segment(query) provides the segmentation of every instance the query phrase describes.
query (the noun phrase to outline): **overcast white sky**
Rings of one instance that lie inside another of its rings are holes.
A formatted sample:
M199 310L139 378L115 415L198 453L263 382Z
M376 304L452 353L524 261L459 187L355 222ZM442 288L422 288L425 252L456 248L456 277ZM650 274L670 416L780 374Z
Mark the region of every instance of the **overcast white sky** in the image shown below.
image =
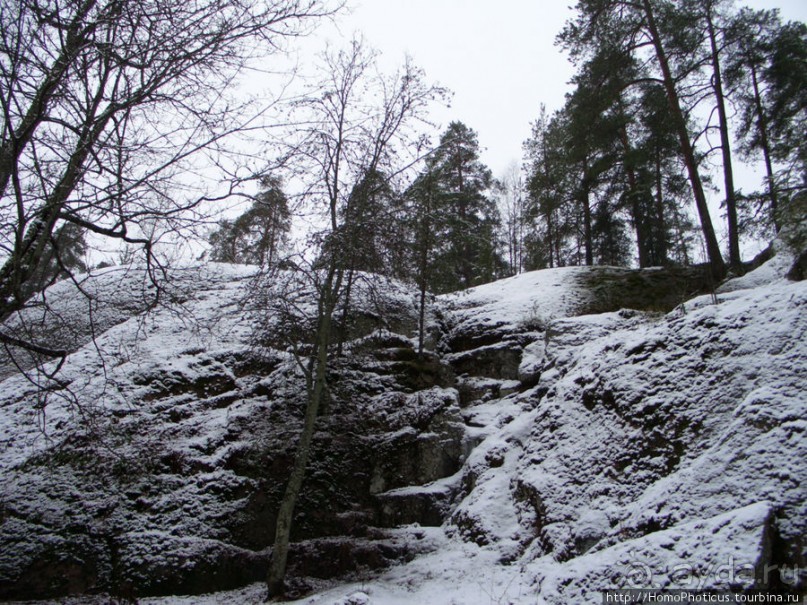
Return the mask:
M461 120L478 132L481 146L485 149L483 159L496 175L501 175L510 163L521 161L521 143L530 135L530 124L538 115L541 103L545 103L550 111L561 106L573 70L568 60L553 43L571 13L572 0L385 0L348 0L349 12L339 17L336 27L324 27L315 34L316 44L328 39L337 44L342 39L349 39L354 31L362 32L369 46L379 49L390 65L398 65L407 53L425 70L428 77L454 92L452 107L434 116L443 126L453 119ZM785 19L807 21L807 0L749 0L740 3L757 8L780 8Z

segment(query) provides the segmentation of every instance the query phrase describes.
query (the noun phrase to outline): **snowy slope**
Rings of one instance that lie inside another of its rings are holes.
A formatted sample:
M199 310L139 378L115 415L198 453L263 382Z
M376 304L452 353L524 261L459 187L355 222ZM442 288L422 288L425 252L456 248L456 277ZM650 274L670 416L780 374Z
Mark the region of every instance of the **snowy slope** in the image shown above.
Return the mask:
M256 270L245 266L210 265L204 268L181 272L174 284L175 291L194 283L205 282L209 288L200 292L196 290L189 304L167 306L147 315L136 313L143 300L140 285L144 274L130 270L109 269L84 285L103 305L76 294L74 284L61 281L47 296L53 300L51 313L57 313L75 328L74 336L76 343L89 341L93 337L86 318L86 305L98 305L101 310L92 315L99 323L95 340L70 355L58 378L70 386L61 394L44 395L24 376L14 376L4 381L0 404L3 410L0 425L0 471L18 466L42 448L53 447L49 439L57 438L60 425L72 423L77 412L91 416L96 408L120 409L122 416L140 391L156 388L144 378L160 368L189 379L208 370L190 362L187 353L204 347L210 355L244 345L249 332L249 316L243 312L244 287Z
M583 289L572 287L576 279L591 270L581 267L568 267L531 272L440 297L451 316L455 332L467 333L482 329L502 328L519 329L532 322L537 323L572 315L588 300L589 296Z
M437 299L436 313L443 333L438 346L442 362L456 373L456 390L441 385L405 387L390 378L388 359L401 368L408 334L385 336L384 355L340 371L353 376L342 393L355 428L383 424L385 432L364 454L378 458L402 447L413 454L404 464L412 473L407 482L387 463L373 465L367 485L382 503L408 502L396 515L416 515L426 501L448 515L441 527L406 526L394 539L420 544L419 557L359 579L311 582L314 593L298 602L321 605L601 603L601 589L634 587L731 588L771 587L775 568L786 590L796 580L790 571L805 560L807 457L807 284L781 278L789 264L781 254L752 274L723 287L715 305L711 296L694 297L667 314L631 310L579 315L598 301L584 285L614 275L578 268L534 272ZM206 328L187 331L172 313L124 322L97 340L110 356L120 342L134 341L117 364L101 365L92 346L71 357L65 372L77 385L79 402L93 401L118 414L120 423L163 432L147 437L125 437L158 454L175 453L172 465L200 465L192 472L159 475L176 483L182 507L163 485L108 514L113 498L104 488L92 494L72 488L65 474L54 493L54 477L32 463L37 453L52 452L53 443L37 429L28 386L17 378L4 382L0 445L4 506L16 511L1 517L5 528L24 519L40 532L76 508L64 504L79 499L87 513L74 521L89 526L127 514L139 541L125 542L149 552L183 552L175 543L185 539L189 556L226 556L233 537L215 518L241 514L258 481L237 471L251 440L287 435L292 428L276 425L285 395L275 368L265 378L239 370L233 359L246 348L251 321L238 304L249 277L214 268L187 309ZM139 603L261 603L263 589L257 584L232 591L191 597L142 598ZM59 437L58 425L74 426L76 407L65 401L46 408L51 440ZM414 314L414 296L401 287L389 299ZM12 493L48 495L30 502L28 513ZM442 448L458 448L450 464L440 459ZM145 524L136 508L138 500L151 511ZM164 397L178 385L196 385L191 390ZM131 401L150 402L133 414ZM103 372L114 378L101 392ZM659 272L643 279L664 279Z
M787 587L798 580L794 570L805 558L807 459L807 283L789 283L768 266L758 275L742 280L753 288L728 288L715 306L709 296L696 299L660 319L624 313L551 320L540 348L543 372L540 382L529 390L487 403L490 426L499 426L472 453L463 469L470 489L444 528L449 538L443 549L389 572L370 584L345 586L300 602L309 603L553 603L601 603L601 589L644 587L692 589L770 587L775 569ZM500 325L494 314L529 309L527 275L521 291L511 280L506 289L520 291L522 300L498 304L492 295L485 302L485 321ZM473 319L466 309L460 310L461 322Z

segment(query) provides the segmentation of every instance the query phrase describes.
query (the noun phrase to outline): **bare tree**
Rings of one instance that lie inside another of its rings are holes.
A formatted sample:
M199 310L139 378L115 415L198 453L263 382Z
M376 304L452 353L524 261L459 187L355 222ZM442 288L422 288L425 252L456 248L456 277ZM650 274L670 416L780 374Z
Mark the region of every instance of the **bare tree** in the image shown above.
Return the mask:
M306 471L320 405L327 388L327 372L334 353L333 339L336 315L346 295L349 268L357 235L346 220L354 214L349 205L358 201L351 193L367 174L384 175L386 179L393 178L408 166L407 154L416 149L417 124L429 103L441 94L441 90L424 84L423 73L408 62L393 76L382 76L377 70L375 54L366 50L360 41L353 41L348 50L323 54L322 80L316 82L309 96L297 103L295 123L303 125L285 139L282 164L303 183L301 201L311 211L310 222L319 226L311 234L310 262L297 273L307 278L315 297L315 312L310 324L314 327L306 348L299 347L300 334L290 335L288 345L305 379L307 399L303 428L299 438L292 470L279 508L272 559L267 579L269 599L283 595L293 513Z
M164 234L192 228L205 201L228 194L231 189L202 185L201 168L216 163L227 138L249 126L252 115L228 94L237 74L254 61L282 51L282 40L301 34L314 17L329 14L337 6L314 0L0 0L0 277L0 322L26 306L32 282L48 258L60 263L65 253L55 235L67 223L93 236L141 248L154 278L160 269L155 247ZM50 356L63 357L67 352L0 332L0 342Z
M507 168L504 174L497 180L495 191L500 212L502 216L503 237L506 247L506 255L510 274L514 275L522 273L524 266L525 230L526 223L525 189L521 173L521 167L513 161Z

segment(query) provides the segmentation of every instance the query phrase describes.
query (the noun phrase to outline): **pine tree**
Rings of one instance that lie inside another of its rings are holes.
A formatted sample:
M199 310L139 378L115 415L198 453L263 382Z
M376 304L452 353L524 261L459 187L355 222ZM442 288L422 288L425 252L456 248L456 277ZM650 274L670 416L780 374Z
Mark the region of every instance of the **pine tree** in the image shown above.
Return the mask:
M551 118L547 115L546 108L542 106L539 118L533 123L531 137L524 143L526 169L529 175L527 185L528 196L526 212L527 218L532 224L532 229L526 239L527 256L526 268L531 270L548 267L559 267L564 265L561 252L566 233L566 226L562 220L561 208L566 190L564 183L565 171L562 158L565 147L565 134L558 115Z
M765 74L770 84L769 96L771 104L771 129L776 141L776 152L780 160L799 173L804 188L804 175L807 164L807 97L807 24L799 22L791 22L786 24L778 31L773 43L774 51Z
M441 137L439 146L428 159L425 173L434 181L430 201L432 214L439 214L443 235L436 243L435 254L429 276L430 289L435 292L446 292L470 287L496 279L503 273L504 263L499 254L496 239L500 224L498 209L488 193L492 185L491 171L479 160L479 146L476 133L461 122L452 122Z
M239 264L253 264L265 267L271 266L277 262L281 251L286 242L291 222L291 216L287 197L283 192L279 182L271 177L264 177L261 181L261 191L255 198L249 209L233 221L225 219L220 221L218 229L211 233L209 240L211 245L210 257L212 261Z
M622 138L625 126L622 91L626 80L632 76L631 63L624 53L606 46L594 53L590 59L581 65L574 80L576 87L568 97L563 111L568 117L566 124L568 132L567 156L568 170L576 172L577 180L574 186L579 215L582 219L583 246L585 253L585 264L590 265L595 262L595 239L615 242L625 240L624 227L622 220L604 220L606 213L619 210L612 204L610 208L598 209L598 199L605 205L619 187L619 160L625 153ZM616 230L611 233L597 233L598 230ZM595 221L595 215L602 218Z
M765 168L767 191L763 194L751 194L747 199L761 201L759 207L745 207L746 227L762 232L771 225L777 232L781 226L781 217L789 200L807 185L807 92L807 26L802 23L783 23L775 10L754 11L744 8L732 19L727 36L731 45L726 68L726 80L730 95L740 110L739 129L740 151L748 158L761 153Z
M667 101L664 89L654 83L643 88L635 106L633 129L633 162L637 177L638 203L640 216L635 229L642 234L644 258L639 266L662 266L672 262L688 263L691 254L687 244L688 236L678 233L680 227L686 230L690 224L684 209L691 193L683 176L677 136L667 117Z
M425 169L414 181L405 194L405 199L408 203L407 224L409 231L413 234L411 248L411 260L412 272L419 291L418 354L423 355L425 341L426 304L428 292L433 286L433 275L435 268L435 260L441 243L445 243L448 232L448 217L439 206L438 183L432 164L428 161Z
M400 195L394 190L391 178L377 170L372 170L363 175L351 190L346 203L341 212L341 229L331 235L335 243L343 252L339 258L346 271L364 271L392 277L398 277L406 273L403 257L404 251L400 241L403 236L402 213Z
M558 39L571 53L573 58L580 60L596 54L601 48L615 49L618 54L637 58L649 70L633 83L638 85L651 79L662 84L667 102L667 115L676 135L680 153L684 163L700 220L711 271L715 277L722 277L726 270L707 204L694 135L688 118L693 103L685 86L693 69L689 54L680 51L688 46L686 31L681 25L672 3L655 0L580 0L576 6L578 14L576 19L569 22Z
M22 289L23 297L28 298L35 294L44 290L58 280L66 278L75 272L86 272L88 268L85 262L85 254L87 250L87 245L85 239L85 231L73 223L64 223L55 231L43 253L41 261Z
M392 277L405 278L409 275L406 252L406 231L403 221L400 197L394 190L391 178L378 169L370 169L360 177L351 190L344 207L340 209L340 224L338 229L329 235L323 245L322 260L332 257L344 273L344 286L337 328L337 356L341 356L343 345L349 330L349 320L354 284L363 272Z
M738 133L740 152L748 159L757 152L761 153L765 164L768 205L768 211L761 214L763 225L773 224L777 232L779 228L778 215L779 196L774 169L773 151L770 130L771 118L764 93L766 89L765 72L769 57L773 52L775 32L781 25L778 15L775 11L753 11L745 7L734 18L728 30L733 52L729 56L725 72L730 94L740 109L740 116Z

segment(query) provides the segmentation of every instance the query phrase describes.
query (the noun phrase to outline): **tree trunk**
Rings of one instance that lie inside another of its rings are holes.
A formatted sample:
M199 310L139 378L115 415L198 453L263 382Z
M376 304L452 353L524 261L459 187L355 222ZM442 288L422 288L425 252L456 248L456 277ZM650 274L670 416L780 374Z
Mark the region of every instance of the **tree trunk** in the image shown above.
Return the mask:
M267 578L268 595L267 600L283 595L285 590L285 578L289 547L290 535L296 503L305 475L322 398L326 388L328 361L328 353L333 315L338 301L338 294L341 288L342 274L341 270L332 268L320 292L320 296L316 337L316 352L310 374L307 380L307 392L308 396L303 427L295 455L293 467L279 508L271 562Z
M425 346L425 315L427 292L425 281L422 281L420 286L419 297L418 342L418 357L422 360Z
M101 97L96 97L96 105L90 108L90 113L86 118L81 136L66 165L60 179L46 200L44 205L26 232L22 234L23 224L18 225L17 243L12 254L0 268L0 322L22 306L23 301L20 297L21 289L36 271L41 263L45 249L51 237L69 198L83 174L85 162L92 147L98 139L112 116L111 111L106 111L96 118L95 112Z
M759 131L760 143L766 168L767 180L771 205L771 213L777 234L781 227L780 220L778 214L778 195L776 188L771 152L768 133L767 122L763 108L756 67L753 62L749 62L750 66L754 93L754 104L757 121L757 127Z
M661 151L657 145L656 149L655 168L655 184L656 190L655 201L656 211L655 238L658 242L657 251L657 261L662 265L668 264L668 248L667 231L664 208Z
M588 179L588 163L586 158L583 162L583 177L581 185L581 202L583 207L584 229L584 238L585 262L588 267L594 265L593 252L592 220L590 202L590 189Z
M419 264L419 300L418 323L418 357L422 359L425 345L425 330L426 302L428 287L428 258L429 248L425 242L422 242L421 246Z
M517 267L517 273L520 274L524 271L524 225L525 221L524 200L522 196L523 188L520 181L519 184L520 186L517 201Z
M474 281L473 276L473 266L471 256L472 255L470 243L470 238L475 235L468 232L467 202L465 198L465 192L463 168L462 161L463 161L462 154L458 153L457 167L458 185L458 212L461 228L465 232L461 240L461 257L459 260L460 267L458 267L463 289L472 287Z
M649 266L648 252L645 234L644 219L639 202L639 194L636 175L628 160L630 150L630 146L627 132L627 128L624 125L620 130L620 137L624 153L624 165L628 183L628 194L630 201L631 212L633 219L637 242L637 247L640 269Z
M690 136L667 58L656 22L650 0L641 0L647 22L648 29L662 73L666 95L671 112L671 116L678 136L682 155L686 166L698 213L705 242L706 251L711 272L714 278L721 279L726 275L726 267L720 251L718 242L711 219Z
M553 210L551 206L547 208L546 216L547 228L547 234L549 246L549 267L554 269L553 258L553 251L554 243L553 238L557 237L557 228L554 224L553 217ZM545 132L542 137L542 141L544 152L543 162L544 176L547 184L550 182L550 168L548 156L546 149L547 147L547 138ZM559 267L560 259L558 254L557 260Z
M725 190L729 247L729 263L733 269L738 270L743 266L740 254L736 196L733 175L730 141L722 80L717 42L712 12L712 4L707 2L706 13L708 32L710 42L714 81L713 83L718 113Z
M432 238L432 227L431 220L434 203L433 197L434 193L431 173L429 173L425 195L423 201L426 205L419 208L420 214L418 218L418 231L417 238L419 247L418 252L419 309L418 330L418 357L422 358L425 346L425 331L426 299L430 281L429 258L433 243Z
M342 307L342 315L339 323L336 356L341 357L343 353L343 347L347 336L351 295L354 278L354 274L353 261L351 261L351 266L348 270L346 285L344 289L344 301Z
M553 258L553 254L554 242L552 213L550 209L550 211L546 213L547 231L548 246L549 256L549 267L554 269Z
M586 266L591 266L594 264L593 253L593 241L590 203L588 190L584 190L583 195L584 225L584 240L585 260Z
M690 262L689 253L679 211L678 207L673 207L673 216L675 229L676 231L679 254L683 262L684 266L689 266Z

